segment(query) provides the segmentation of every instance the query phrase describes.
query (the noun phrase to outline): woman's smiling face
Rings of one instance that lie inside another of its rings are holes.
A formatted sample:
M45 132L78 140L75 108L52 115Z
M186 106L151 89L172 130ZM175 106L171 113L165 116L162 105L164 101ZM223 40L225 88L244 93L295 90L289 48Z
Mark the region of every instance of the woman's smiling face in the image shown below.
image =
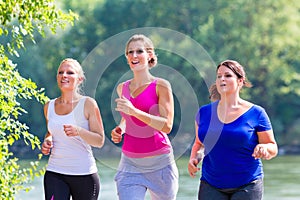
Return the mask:
M58 86L62 91L62 89L73 90L77 87L79 79L78 74L76 70L73 66L71 62L65 62L61 64L62 65L58 68L57 75L57 80Z
M126 54L127 60L130 67L133 71L145 69L147 67L148 69L148 62L149 56L145 48L143 41L137 40L138 41L133 41L128 44L128 48Z

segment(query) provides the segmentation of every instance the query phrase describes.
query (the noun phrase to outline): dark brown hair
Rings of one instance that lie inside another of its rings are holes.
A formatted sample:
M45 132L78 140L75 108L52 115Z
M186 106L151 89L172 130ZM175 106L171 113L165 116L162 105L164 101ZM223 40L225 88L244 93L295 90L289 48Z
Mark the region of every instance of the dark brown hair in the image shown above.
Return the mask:
M216 72L218 70L220 66L224 66L228 68L236 74L236 75L239 79L243 79L243 86L248 87L252 87L252 85L247 79L246 74L244 70L244 68L241 64L236 61L232 60L226 60L222 62L217 66Z
M209 89L209 99L213 102L221 99L221 97L218 91L217 90L216 84L215 83L211 85Z

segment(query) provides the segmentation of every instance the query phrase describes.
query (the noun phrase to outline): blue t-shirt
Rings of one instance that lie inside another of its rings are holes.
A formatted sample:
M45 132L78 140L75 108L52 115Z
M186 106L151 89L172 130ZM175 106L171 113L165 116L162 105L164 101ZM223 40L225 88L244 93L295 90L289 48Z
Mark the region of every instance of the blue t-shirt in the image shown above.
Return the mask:
M258 143L258 139L257 132L271 130L272 128L269 118L264 109L258 105L254 105L247 111L235 120L232 122L224 124L218 119L217 110L219 100L210 104L202 106L199 110L196 116L196 121L198 125L198 137L205 147L205 155L202 166L202 175L201 180L203 180L215 187L224 189L227 188L236 188L246 184L252 181L263 177L263 167L260 159L255 160L252 156L255 147Z

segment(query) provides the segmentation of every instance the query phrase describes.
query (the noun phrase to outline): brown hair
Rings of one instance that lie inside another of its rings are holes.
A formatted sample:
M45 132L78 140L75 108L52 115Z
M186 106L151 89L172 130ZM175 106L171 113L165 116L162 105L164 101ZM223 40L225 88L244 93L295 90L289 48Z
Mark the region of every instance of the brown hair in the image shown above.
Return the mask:
M147 52L150 56L151 58L148 63L150 68L156 66L157 62L157 57L154 50L154 46L153 43L150 38L149 38L142 34L135 34L127 41L125 49L125 54L127 57L128 53L128 47L131 42L136 41L142 41Z
M216 72L218 70L220 66L224 66L228 68L234 72L239 79L243 79L243 86L248 87L252 87L252 85L247 79L246 74L244 70L244 68L241 64L236 61L232 60L226 60L222 62L217 66Z
M213 102L221 99L221 97L218 91L217 90L216 84L215 83L211 85L209 89L209 99Z

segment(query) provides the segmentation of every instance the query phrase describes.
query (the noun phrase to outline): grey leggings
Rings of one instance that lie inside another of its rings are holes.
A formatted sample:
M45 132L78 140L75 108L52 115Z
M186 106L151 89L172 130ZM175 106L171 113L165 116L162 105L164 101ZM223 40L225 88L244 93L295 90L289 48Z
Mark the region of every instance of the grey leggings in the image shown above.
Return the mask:
M100 187L100 183L98 174L96 173L89 175L66 175L48 171L45 172L44 179L44 184L45 200L70 200L71 195L73 200L97 200L99 195Z

